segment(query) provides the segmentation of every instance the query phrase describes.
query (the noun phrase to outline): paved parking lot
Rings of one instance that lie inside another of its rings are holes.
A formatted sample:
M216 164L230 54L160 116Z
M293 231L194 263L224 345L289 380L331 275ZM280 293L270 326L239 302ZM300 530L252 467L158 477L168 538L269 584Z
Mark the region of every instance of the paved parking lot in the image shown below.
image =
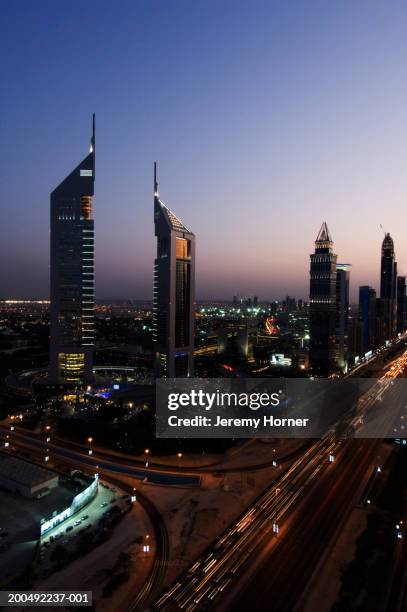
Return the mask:
M63 546L69 554L74 551L78 544L79 538L88 531L90 533L100 528L99 524L102 519L112 514L112 511L126 507L126 501L115 490L100 482L98 494L94 500L84 508L69 519L45 534L41 540L41 546L38 559L45 575L53 564L52 555L57 546Z

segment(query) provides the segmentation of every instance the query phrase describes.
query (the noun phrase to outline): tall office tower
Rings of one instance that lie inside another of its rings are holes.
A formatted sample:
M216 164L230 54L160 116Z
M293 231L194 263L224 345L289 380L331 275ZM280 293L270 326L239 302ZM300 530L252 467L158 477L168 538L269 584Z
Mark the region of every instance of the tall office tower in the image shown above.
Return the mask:
M79 384L92 381L92 369L94 338L94 224L92 211L95 175L95 117L93 114L93 129L89 154L83 160L59 185L51 194L51 302L50 379L53 383Z
M184 377L193 376L194 334L195 253L195 236L159 199L156 168L154 163L154 213L155 235L157 239L157 254L154 267L153 337L155 348L155 373L157 377Z
M335 325L337 345L337 366L343 371L347 370L348 354L348 329L349 307L349 294L350 272L350 264L338 264L336 274L336 308Z
M326 223L324 221L315 242L315 253L310 255L310 340L309 359L311 371L315 374L322 376L326 376L336 369L335 358L336 349L335 326L336 304L336 268L337 256L333 252L333 243Z
M236 308L238 307L238 297L239 296L235 295L233 297L233 307Z
M376 310L376 292L371 286L361 286L359 289L359 316L363 325L363 354L376 347L376 319L377 315Z
M375 340L376 348L384 345L387 338L387 332L388 302L386 299L376 298L376 319Z
M255 295L253 299L253 304L254 308L257 308L258 306L258 296Z
M296 310L297 305L296 303L296 299L289 296L286 296L285 300L283 300L283 306L284 312L290 313Z
M394 243L389 233L386 233L382 244L381 257L381 272L380 299L383 300L384 316L384 329L385 339L390 339L396 336L396 290L397 264L395 260Z
M406 276L398 276L397 279L397 333L403 333L406 328L407 319L406 314L407 305L406 296Z
M352 315L349 319L348 326L348 349L349 361L353 364L357 362L363 354L363 321L357 316Z

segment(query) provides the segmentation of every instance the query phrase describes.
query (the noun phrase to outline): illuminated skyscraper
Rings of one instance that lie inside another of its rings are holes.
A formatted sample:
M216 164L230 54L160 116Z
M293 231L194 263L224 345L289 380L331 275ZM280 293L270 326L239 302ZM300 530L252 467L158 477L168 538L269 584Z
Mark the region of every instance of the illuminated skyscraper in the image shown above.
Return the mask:
M93 202L95 174L95 116L93 116L93 127L89 154L83 160L59 185L51 194L51 328L50 351L50 380L54 383L80 384L92 380L92 369L94 338L94 225L92 208Z
M350 272L350 264L337 264L336 269L336 317L335 322L337 346L337 364L340 370L347 371L348 355L348 329L349 307L349 294Z
M403 333L406 329L407 318L406 315L406 309L407 305L406 300L406 276L398 276L397 279L397 333Z
M310 339L309 360L312 373L322 376L326 376L336 369L336 337L335 330L336 308L336 268L337 256L333 252L333 243L326 223L324 221L315 242L315 253L310 255Z
M157 377L184 377L193 376L194 334L195 253L195 236L159 198L156 170L156 164L154 164L154 213L155 235L157 239L157 252L154 268L153 335L155 350L155 372Z
M395 260L394 243L389 233L386 233L382 244L381 255L381 273L380 296L382 304L384 319L384 333L385 339L390 339L396 336L396 311L397 307L396 298L396 292L397 264Z
M376 298L376 292L371 286L361 286L359 289L359 316L363 326L363 342L362 353L364 354L369 351L374 349L376 346L376 329L377 325Z

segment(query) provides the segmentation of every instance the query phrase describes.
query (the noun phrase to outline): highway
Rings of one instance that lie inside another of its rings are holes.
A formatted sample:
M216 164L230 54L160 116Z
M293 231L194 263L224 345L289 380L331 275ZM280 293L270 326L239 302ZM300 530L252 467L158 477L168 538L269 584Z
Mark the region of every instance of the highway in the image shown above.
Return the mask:
M263 542L257 550L257 554L263 562L250 567L250 581L239 582L237 591L230 592L231 597L226 599L218 609L225 609L229 599L239 598L239 603L247 611L257 609L265 599L271 602L270 608L276 612L299 609L302 595L320 562L326 554L329 543L341 527L348 514L351 505L357 502L359 493L367 476L373 469L380 441L346 441L330 470L326 470L324 475L318 480L312 492L297 509L290 518L276 545L272 548Z
M77 460L90 466L101 469L136 478L143 480L147 479L150 483L168 486L200 486L201 479L199 475L186 473L179 473L168 470L162 471L157 469L151 468L140 467L124 463L118 458L105 459L92 455L86 454L86 450L79 451L49 443L28 433L23 433L19 430L10 431L10 427L0 426L0 430L5 435L10 435L10 442L24 442L32 447L39 448L44 450L48 448L51 454L55 457L66 458L72 460Z
M380 440L336 440L332 430L325 437L315 443L262 495L247 510L211 547L202 554L176 582L167 589L155 603L155 610L178 610L233 609L238 604L241 609L253 611L268 601L268 608L276 612L294 609L316 565L334 534L340 521L350 509L359 489L371 474ZM395 378L402 375L407 364L407 350L395 359L385 373L359 400L349 421L354 430L360 428L369 410L376 409L384 394L393 393L392 402L406 402L400 387L391 385ZM382 418L387 432L386 414L383 408ZM331 454L334 462L328 461ZM279 531L278 536L272 529Z

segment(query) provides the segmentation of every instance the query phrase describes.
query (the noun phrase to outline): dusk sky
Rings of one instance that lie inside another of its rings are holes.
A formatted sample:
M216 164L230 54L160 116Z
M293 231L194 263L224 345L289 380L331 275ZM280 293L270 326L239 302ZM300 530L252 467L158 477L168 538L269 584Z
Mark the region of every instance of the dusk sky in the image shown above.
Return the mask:
M152 176L153 161L157 159L160 197L197 236L197 299L255 295L264 300L287 295L308 298L309 256L322 221L327 221L340 262L351 263L351 296L354 300L359 284L378 285L382 233L380 224L393 235L400 274L407 274L407 5L404 1L295 1L225 0L37 1L2 0L0 31L0 120L1 274L0 297L47 297L49 289L49 193L88 152L92 112L96 113L97 132L95 201L96 291L97 298L151 298L154 249Z

